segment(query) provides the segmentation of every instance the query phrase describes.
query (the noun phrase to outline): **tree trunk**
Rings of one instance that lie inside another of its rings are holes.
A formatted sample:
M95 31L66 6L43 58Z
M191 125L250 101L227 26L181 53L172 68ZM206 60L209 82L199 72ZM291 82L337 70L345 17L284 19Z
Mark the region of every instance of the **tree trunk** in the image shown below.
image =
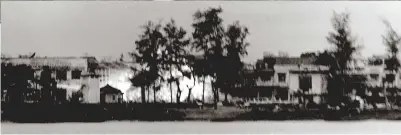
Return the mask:
M192 88L189 88L188 86L188 91L187 102L189 103L191 101L191 97L192 89L195 87L196 81L195 77L193 77L194 80Z
M227 103L228 103L228 94L229 93L225 92L225 97L224 102Z
M179 86L180 86L180 84L178 80L176 81L175 82L177 86L176 100L177 104L180 104L181 92L181 90Z
M145 98L146 94L145 91L145 87L141 87L141 99L142 103L146 103L146 96Z
M204 105L205 102L205 90L206 80L206 76L204 76L203 79L203 86L202 97L202 101ZM203 104L202 107L203 109Z
M154 92L153 98L155 104L156 102L156 87L157 86L153 85L153 94Z
M173 103L173 96L172 83L171 82L169 83L170 89L170 95L171 103Z
M191 96L192 88L189 88L188 91L187 102L190 103L191 101Z
M173 93L172 86L172 82L169 82L170 88L170 93L171 103L173 103ZM170 80L172 77L172 72L170 68L170 78L171 76ZM171 65L170 66L171 68Z
M216 87L215 86L215 82L212 82L212 89L214 96L214 109L217 109L218 96L218 92Z
M147 93L147 102L150 103L150 86L149 86L146 91Z
M389 106L389 101L387 95L387 89L383 84L383 89L384 87L383 92L385 100L386 108L387 110Z

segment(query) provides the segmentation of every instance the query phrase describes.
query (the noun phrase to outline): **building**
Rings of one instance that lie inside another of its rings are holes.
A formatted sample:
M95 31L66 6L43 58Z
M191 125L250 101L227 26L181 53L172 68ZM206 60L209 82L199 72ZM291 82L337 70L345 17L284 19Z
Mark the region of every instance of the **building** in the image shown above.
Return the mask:
M123 92L122 94L121 90L115 88L109 85L107 85L103 87L100 90L101 99L101 103L122 103L123 101Z
M247 82L249 89L250 96L256 99L272 102L283 101L292 103L308 101L315 101L315 103L320 103L326 101L325 96L328 93L327 88L328 83L327 80L329 73L329 67L315 64L315 58L313 57L302 58L294 57L277 57L269 55L256 62L254 69L247 68L245 80L252 80ZM385 93L390 101L397 102L401 101L400 99L394 99L397 97L401 97L401 69L397 72L386 70L385 61L386 57L380 56L376 56L368 59L361 58L357 58L348 65L353 69L347 71L346 74L352 78L347 82L350 86L346 88L344 95L357 95L365 97L367 98L364 100L374 99L378 99L382 102L384 102Z
M98 65L96 58L92 57L39 57L37 58L12 58L2 59L2 63L16 65L27 65L31 66L34 70L34 76L39 79L42 72L45 67L46 67L50 70L52 79L55 79L57 88L66 90L66 99L71 98L73 92L82 92L83 96L83 103L100 103L100 96L99 81L97 76L94 72ZM41 87L38 83L31 82L35 88L40 91Z
M373 56L367 60L365 68L365 74L368 79L367 80L366 85L367 83L366 96L369 98L378 100L378 102L384 103L385 99L385 95L387 95L388 100L391 102L399 104L401 100L396 98L401 98L401 69L398 70L398 72L391 71L387 70L386 69L385 61L386 57L382 56Z
M261 97L268 101L275 102L299 102L301 98L295 97L296 93L301 93L304 95L309 95L307 99L312 100L316 102L320 102L324 100L322 95L327 94L327 82L326 78L328 74L328 67L314 64L315 58L282 57L275 57L267 56L256 62L256 67L253 73L255 81L255 85L254 89L256 89L258 97Z

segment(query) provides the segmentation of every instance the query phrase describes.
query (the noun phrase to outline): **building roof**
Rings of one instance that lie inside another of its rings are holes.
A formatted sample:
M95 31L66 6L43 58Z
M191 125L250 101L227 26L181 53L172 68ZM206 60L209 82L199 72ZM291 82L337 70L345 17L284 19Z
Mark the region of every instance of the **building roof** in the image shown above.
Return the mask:
M130 66L125 63L121 62L100 62L99 64L99 68L106 68L104 69L111 68L119 69L123 68L127 68Z
M108 84L107 85L101 88L100 87L100 92L103 94L122 94L121 90L118 89L113 87Z
M310 58L306 58L292 57L277 57L275 58L276 60L276 64L287 65L296 65L300 64L307 65L313 65L316 59L311 57Z
M311 57L307 58L295 57L271 57L271 58L275 60L275 64L278 65L299 65L297 64L306 65L315 65L316 58ZM266 59L270 57L266 57L265 58L257 60L257 63L260 63L266 60L268 60Z
M60 68L64 67L71 68L81 68L79 69L87 68L91 64L97 63L97 60L93 57L37 57L33 58L2 58L2 63L9 63L15 65L23 65L21 64L29 65L35 67L40 67L47 66L55 68Z

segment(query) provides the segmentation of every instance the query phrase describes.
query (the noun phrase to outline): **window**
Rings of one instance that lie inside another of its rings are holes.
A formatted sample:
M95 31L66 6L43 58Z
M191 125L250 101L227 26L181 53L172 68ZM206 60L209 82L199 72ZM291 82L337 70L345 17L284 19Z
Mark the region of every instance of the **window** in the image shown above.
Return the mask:
M266 81L270 81L272 77L268 75L264 75L260 77L261 80Z
M280 89L276 89L276 98L279 99L284 100L288 100L289 96L288 98L288 90L287 89L279 88Z
M267 72L269 71L265 72L261 72L260 75L260 79L264 81L270 81L272 77L274 74L273 72Z
M278 73L278 78L279 82L285 82L286 80L286 74L284 73Z
M67 74L66 70L57 70L56 73L56 79L59 80L66 80L67 78Z
M71 77L72 75L72 79L80 79L81 73L81 71L79 70L73 70L71 74L72 74Z
M393 74L386 74L386 76L385 81L388 82L394 82L395 80L395 75Z
M312 87L312 79L310 75L300 75L299 78L299 88L304 91L309 91Z
M368 61L369 65L374 65L378 66L379 65L383 65L384 61L383 63L383 60L379 59L371 59Z
M370 74L370 78L374 80L378 80L379 75L377 74Z

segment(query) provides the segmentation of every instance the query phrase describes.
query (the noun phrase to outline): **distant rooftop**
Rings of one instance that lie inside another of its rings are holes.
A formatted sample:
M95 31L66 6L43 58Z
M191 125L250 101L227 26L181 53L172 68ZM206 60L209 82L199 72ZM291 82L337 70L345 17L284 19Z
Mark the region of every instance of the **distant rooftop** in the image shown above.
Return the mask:
M56 67L56 68L60 67L79 68L86 68L94 64L98 63L95 57L36 57L32 58L2 58L2 63L10 63L14 65L22 65L22 64L34 66L38 67L45 66Z
M307 65L313 65L316 60L316 58L311 57L307 58L295 57L270 57L274 59L275 59L275 64L280 65L296 65L300 64ZM257 61L260 62L261 62L265 59L261 59L259 60Z
M289 58L283 57L277 57L276 60L276 64L283 64L281 65L288 64L293 64L295 65L300 64L309 65L314 64L314 63L316 59L311 57L310 58L306 58L292 57L287 57Z

